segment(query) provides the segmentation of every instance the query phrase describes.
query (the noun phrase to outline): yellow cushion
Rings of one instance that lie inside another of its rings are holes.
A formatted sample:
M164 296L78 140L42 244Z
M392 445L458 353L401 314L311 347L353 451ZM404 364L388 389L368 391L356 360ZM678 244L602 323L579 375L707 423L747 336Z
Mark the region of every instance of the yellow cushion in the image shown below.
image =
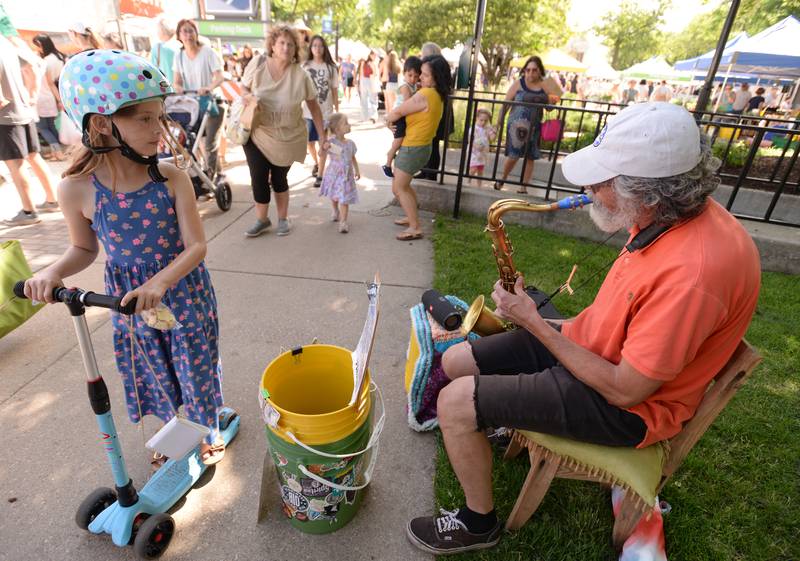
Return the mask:
M618 482L628 486L648 504L655 505L656 489L660 481L665 455L664 447L658 443L645 448L615 447L584 443L569 439L531 431L517 430L519 434L561 456L566 456L588 467L601 469Z

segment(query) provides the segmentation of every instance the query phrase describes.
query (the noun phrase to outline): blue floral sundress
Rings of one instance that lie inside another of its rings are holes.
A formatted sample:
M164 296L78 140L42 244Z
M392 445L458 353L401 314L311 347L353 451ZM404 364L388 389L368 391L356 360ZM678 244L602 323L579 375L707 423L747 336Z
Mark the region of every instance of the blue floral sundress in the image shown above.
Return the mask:
M542 114L542 107L519 106L512 106L508 119L506 135L506 145L505 156L512 158L525 158L533 160L540 159L539 139L540 135ZM530 89L526 86L524 78L520 78L520 87L512 101L536 104L548 104L548 97L543 89Z
M134 351L135 381L131 361L130 316L112 313L116 362L123 382L129 417L134 424L139 422L138 394L142 415L152 414L167 422L182 404L186 418L210 428L212 432L207 441L212 444L218 430L218 411L223 405L221 386L221 365L218 348L218 322L216 298L205 263L201 262L194 270L167 290L162 301L173 313L181 325L169 331L156 330L147 326L139 315L133 316L135 344ZM92 176L92 181L96 189L94 218L92 225L107 254L105 270L105 288L109 295L120 296L143 284L170 263L183 249L174 202L165 183L151 182L134 192L114 193Z

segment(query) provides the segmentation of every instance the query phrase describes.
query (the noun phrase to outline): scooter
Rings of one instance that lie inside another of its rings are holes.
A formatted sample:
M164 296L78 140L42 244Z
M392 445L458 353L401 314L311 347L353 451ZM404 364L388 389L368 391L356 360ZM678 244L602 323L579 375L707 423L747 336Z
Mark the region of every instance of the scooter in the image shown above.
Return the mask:
M85 498L78 508L75 519L79 527L95 534L109 533L114 544L120 546L133 545L134 552L140 559L155 559L165 552L174 534L176 524L167 511L190 490L207 469L200 459L199 445L182 457L166 461L141 490L137 490L128 474L111 411L108 390L98 368L85 315L85 308L91 306L106 308L130 316L135 310L135 300L121 307L119 298L74 288L57 287L53 292L53 299L67 305L72 316L86 373L89 400L98 424L102 446L110 463L116 490L105 487L97 488ZM240 419L233 409L226 407L219 412L220 435L227 446L238 433ZM24 299L24 282L20 281L14 287L15 294Z

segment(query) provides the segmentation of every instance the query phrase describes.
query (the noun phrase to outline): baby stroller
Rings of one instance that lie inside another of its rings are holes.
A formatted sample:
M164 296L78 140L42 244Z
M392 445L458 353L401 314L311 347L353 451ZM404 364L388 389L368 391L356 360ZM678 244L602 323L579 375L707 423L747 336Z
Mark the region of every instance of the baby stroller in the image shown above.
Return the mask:
M170 120L167 125L172 138L188 153L188 163L183 153L177 153L178 164L186 167L194 187L196 197L200 200L214 199L221 210L226 211L230 209L232 201L232 188L222 172L210 173L201 145L206 129L209 112L217 110L216 101L210 96L197 96L195 92L187 92L183 95L170 96L165 99L166 112ZM159 151L159 159L165 160L174 158L169 143L165 143L163 149Z

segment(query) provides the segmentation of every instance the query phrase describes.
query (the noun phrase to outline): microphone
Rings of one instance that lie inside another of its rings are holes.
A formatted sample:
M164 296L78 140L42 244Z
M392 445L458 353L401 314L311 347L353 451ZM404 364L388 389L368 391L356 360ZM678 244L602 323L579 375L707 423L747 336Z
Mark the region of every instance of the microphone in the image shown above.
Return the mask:
M434 289L430 289L422 294L422 302L426 311L430 313L433 318L448 331L452 331L458 329L461 325L463 319L460 310L452 304L440 293Z

